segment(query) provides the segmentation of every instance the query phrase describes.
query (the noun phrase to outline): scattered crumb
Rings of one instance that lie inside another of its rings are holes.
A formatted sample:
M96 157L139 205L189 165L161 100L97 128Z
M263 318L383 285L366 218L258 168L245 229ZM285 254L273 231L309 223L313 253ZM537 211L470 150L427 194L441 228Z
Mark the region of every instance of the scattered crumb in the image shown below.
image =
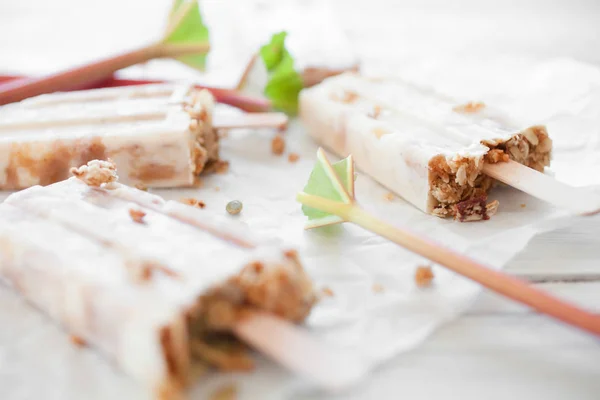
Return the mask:
M182 203L193 207L200 208L202 209L206 207L206 205L203 201L195 199L196 198L183 198L179 200Z
M221 191L220 190L220 187L218 186L217 186L213 189L217 192Z
M384 195L384 199L388 201L392 201L396 198L395 197L394 193L390 192L389 192Z
M97 160L93 160L84 165L77 168L74 167L69 170L71 174L81 180L89 186L99 187L105 184L109 184L118 180L116 169L116 165L109 158L107 161Z
M271 150L273 154L277 155L281 155L284 153L285 147L285 141L282 135L278 134L273 137L273 138L271 142Z
M422 288L431 286L434 276L431 266L418 266L415 273L415 282L417 286Z
M288 155L288 161L292 163L294 163L299 160L299 155L297 153L293 153L293 152Z
M480 111L484 108L485 108L485 104L482 102L471 102L461 105L459 105L453 108L453 111L460 113L474 113Z
M527 204L524 203L520 204L521 209L522 208L525 208L527 206L525 205Z
M334 293L331 288L327 287L324 287L321 292L322 292L322 295L326 297L333 297L334 295Z
M146 214L146 213L140 210L130 209L129 212L129 214L133 221L137 223L143 224L145 223L144 218Z
M218 174L223 174L227 172L228 172L229 168L230 165L228 161L221 160L217 160L215 163L215 172Z
M372 290L376 293L381 293L385 291L385 289L382 285L378 283L374 283L372 287Z
M238 396L237 397L238 391L236 384L228 384L213 392L210 397L210 400L236 400Z
M135 188L139 190L146 191L148 191L148 187L142 183L137 183L136 185L135 183Z
M87 343L82 337L75 335L71 335L70 338L72 343L76 345L77 346L82 347L87 345Z
M368 113L368 116L374 119L377 119L381 113L381 107L377 105L375 105L372 111Z

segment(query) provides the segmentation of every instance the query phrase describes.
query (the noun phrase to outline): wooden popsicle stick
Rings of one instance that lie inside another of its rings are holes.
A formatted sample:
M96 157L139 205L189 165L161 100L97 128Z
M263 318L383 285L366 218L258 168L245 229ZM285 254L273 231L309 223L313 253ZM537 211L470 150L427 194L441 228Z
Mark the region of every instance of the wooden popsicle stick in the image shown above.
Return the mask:
M355 383L366 374L366 369L359 359L348 353L341 353L333 352L331 347L316 340L306 332L286 321L267 313L256 311L236 324L234 331L237 335L263 353L277 361L284 366L310 379L321 386L331 391L338 391Z
M518 279L488 267L425 238L419 236L406 230L395 227L371 215L355 203L347 204L300 192L297 198L303 204L339 216L345 220L356 224L368 230L388 239L405 248L474 281L491 290L569 324L596 335L600 337L600 315L591 313L557 298Z
M502 162L491 164L486 163L483 168L483 172L491 177L540 199L557 206L569 209L581 215L592 215L600 212L600 196L597 195L584 188L573 187L556 180L551 177L512 160L506 162Z
M223 115L215 114L213 122L213 127L220 129L256 128L273 128L281 130L286 129L288 121L287 115L283 113L273 112L271 113L249 113L233 115Z

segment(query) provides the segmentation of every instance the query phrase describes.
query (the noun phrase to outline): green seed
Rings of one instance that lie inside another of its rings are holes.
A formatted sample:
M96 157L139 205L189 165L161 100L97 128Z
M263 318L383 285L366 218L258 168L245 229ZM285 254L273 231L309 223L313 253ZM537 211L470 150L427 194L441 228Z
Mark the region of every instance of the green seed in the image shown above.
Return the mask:
M233 215L238 214L242 211L243 205L242 201L234 200L229 202L226 206L226 210L229 214Z

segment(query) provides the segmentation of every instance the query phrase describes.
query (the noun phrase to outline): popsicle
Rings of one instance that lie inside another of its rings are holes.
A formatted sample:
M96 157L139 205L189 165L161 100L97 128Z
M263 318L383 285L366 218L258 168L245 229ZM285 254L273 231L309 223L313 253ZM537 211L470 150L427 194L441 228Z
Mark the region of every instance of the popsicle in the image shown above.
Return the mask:
M357 167L423 211L441 217L453 216L462 221L488 219L497 209L498 201L487 202L487 194L495 181L482 170L488 164L514 161L541 172L550 163L552 143L544 126L519 127L501 112L480 102L461 104L430 89L412 85L395 78L368 78L349 73L325 80L322 84L302 91L300 98L300 114L309 134L317 141L341 156L353 154Z
M304 321L315 301L313 286L293 250L263 242L247 230L224 216L219 218L207 212L177 202L165 201L160 197L117 183L114 164L95 160L83 168L75 169L77 177L45 187L36 186L11 195L0 207L0 276L36 306L64 325L66 329L110 358L123 370L138 380L157 398L173 398L190 383L190 375L199 362L227 370L245 370L252 367L252 361L232 334L246 318L253 319L253 313L266 313L294 323ZM279 336L282 346L286 340Z

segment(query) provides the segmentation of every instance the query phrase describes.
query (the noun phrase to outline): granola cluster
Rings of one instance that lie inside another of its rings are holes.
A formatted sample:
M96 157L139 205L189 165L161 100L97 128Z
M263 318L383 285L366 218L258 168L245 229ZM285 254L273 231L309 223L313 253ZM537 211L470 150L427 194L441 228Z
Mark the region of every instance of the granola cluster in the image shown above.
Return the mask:
M496 183L493 179L481 173L484 162L491 163L506 162L510 159L542 172L550 163L552 143L544 126L534 126L524 130L507 141L482 142L491 149L484 157L457 157L449 159L442 155L435 156L429 163L429 170L430 194L434 202L433 213L438 216L445 217L452 216L461 221L470 221L487 219L497 211L498 201L486 204L488 191Z
M237 322L254 309L270 312L292 322L302 322L308 315L317 298L312 282L300 264L295 251L285 252L286 264L266 265L258 261L249 264L237 275L230 278L223 284L213 288L199 298L195 308L190 311L189 324L191 354L197 362L204 363L226 371L244 371L253 368L254 364L249 353L249 349L232 335L232 329Z
M191 158L193 165L194 173L197 175L204 171L206 167L219 160L219 136L217 130L212 127L212 113L214 105L214 99L212 95L208 90L194 91L190 94L189 101L184 104L184 109L191 117L189 128L192 135L193 144Z
M77 168L74 167L69 170L71 174L81 180L89 186L98 187L118 181L116 166L110 159L106 161L98 160L89 161L88 163Z

